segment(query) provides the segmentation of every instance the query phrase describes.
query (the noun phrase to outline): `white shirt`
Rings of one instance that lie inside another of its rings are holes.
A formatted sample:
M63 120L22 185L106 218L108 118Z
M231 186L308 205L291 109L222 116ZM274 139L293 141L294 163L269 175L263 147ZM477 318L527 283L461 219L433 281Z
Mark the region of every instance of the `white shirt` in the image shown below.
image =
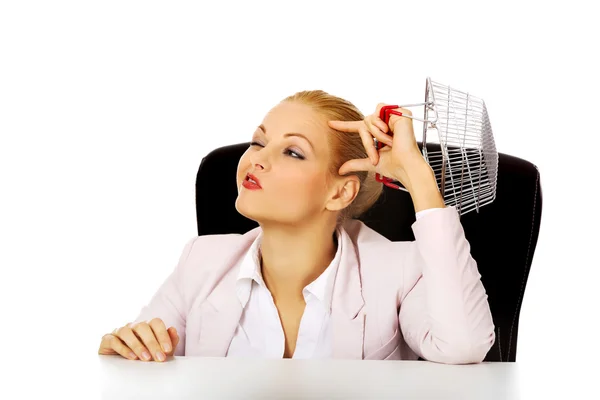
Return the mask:
M272 296L262 278L260 266L260 245L262 237L262 231L253 243L242 261L236 284L236 294L244 310L228 350L227 357L282 358L285 350L285 337L280 318ZM300 324L293 359L317 358L330 358L332 353L332 335L330 322L332 289L342 252L342 242L339 238L341 234L339 228L335 231L338 238L338 247L334 258L322 274L302 290L306 305ZM417 219L437 208L419 211L416 215Z

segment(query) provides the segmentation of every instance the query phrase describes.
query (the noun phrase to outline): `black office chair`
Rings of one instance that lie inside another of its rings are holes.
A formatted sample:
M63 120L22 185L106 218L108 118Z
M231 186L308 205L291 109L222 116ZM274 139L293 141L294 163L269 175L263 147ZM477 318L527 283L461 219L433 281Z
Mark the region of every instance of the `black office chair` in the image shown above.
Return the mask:
M536 166L527 161L505 154L499 154L499 166L497 196L494 202L481 208L479 213L473 211L460 217L466 236L471 246L471 254L477 262L482 281L486 289L496 331L496 341L484 361L515 361L516 356L519 316L525 288L537 242L541 219L542 197L539 171ZM259 225L255 222L240 215L235 208L235 201L237 197L236 172L238 161L250 143L241 143L216 149L203 158L197 174L196 185L196 203L198 235L237 233L243 234ZM415 240L411 227L416 218L410 194L384 186L384 192L375 205L359 218L368 226L393 241ZM428 151L434 151L436 146L428 144Z

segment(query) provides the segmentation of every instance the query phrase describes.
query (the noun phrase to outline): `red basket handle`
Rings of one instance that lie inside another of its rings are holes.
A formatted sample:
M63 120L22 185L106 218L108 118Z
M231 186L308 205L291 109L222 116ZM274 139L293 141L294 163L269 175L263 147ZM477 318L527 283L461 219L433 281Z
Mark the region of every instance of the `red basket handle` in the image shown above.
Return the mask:
M383 106L380 110L380 117L389 127L389 120L391 115L395 115L402 116L402 112L393 110L400 107L397 105L389 105ZM382 176L378 173L376 173L376 181L380 182L389 187L395 189L402 189L399 185L394 184L392 179ZM385 144L377 140L376 141L376 147L379 151ZM393 132L389 128L389 135L393 137Z

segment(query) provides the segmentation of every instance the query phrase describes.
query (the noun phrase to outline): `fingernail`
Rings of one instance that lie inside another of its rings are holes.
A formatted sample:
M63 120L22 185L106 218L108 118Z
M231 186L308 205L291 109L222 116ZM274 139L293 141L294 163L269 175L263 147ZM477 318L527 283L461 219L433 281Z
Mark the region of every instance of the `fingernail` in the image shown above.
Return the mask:
M149 360L151 358L150 354L146 351L145 350L142 354L142 358L145 360Z
M131 359L135 359L138 357L134 354L136 353L130 352L132 353L129 353L128 357Z
M169 352L171 351L171 346L169 344L165 343L164 342L163 347L164 351L168 353Z
M164 361L165 359L165 355L161 352L160 351L156 353L156 355L159 361Z

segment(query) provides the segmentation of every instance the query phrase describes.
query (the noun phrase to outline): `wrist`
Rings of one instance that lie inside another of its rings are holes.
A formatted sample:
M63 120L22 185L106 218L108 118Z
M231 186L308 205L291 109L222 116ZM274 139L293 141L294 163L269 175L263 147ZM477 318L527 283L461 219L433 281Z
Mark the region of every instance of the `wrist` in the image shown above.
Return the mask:
M401 181L406 188L410 192L416 189L421 190L428 186L436 185L435 180L435 175L430 166L422 156L419 153L417 156L409 158L403 158L402 169L394 176L402 178Z
M435 187L421 188L409 192L411 196L413 203L416 214L417 213L423 210L434 208L444 208L446 207L442 196L436 185Z
M445 208L445 204L440 192L435 175L429 164L423 158L422 161L416 164L406 172L407 178L407 183L406 188L411 196L416 212L431 208Z

